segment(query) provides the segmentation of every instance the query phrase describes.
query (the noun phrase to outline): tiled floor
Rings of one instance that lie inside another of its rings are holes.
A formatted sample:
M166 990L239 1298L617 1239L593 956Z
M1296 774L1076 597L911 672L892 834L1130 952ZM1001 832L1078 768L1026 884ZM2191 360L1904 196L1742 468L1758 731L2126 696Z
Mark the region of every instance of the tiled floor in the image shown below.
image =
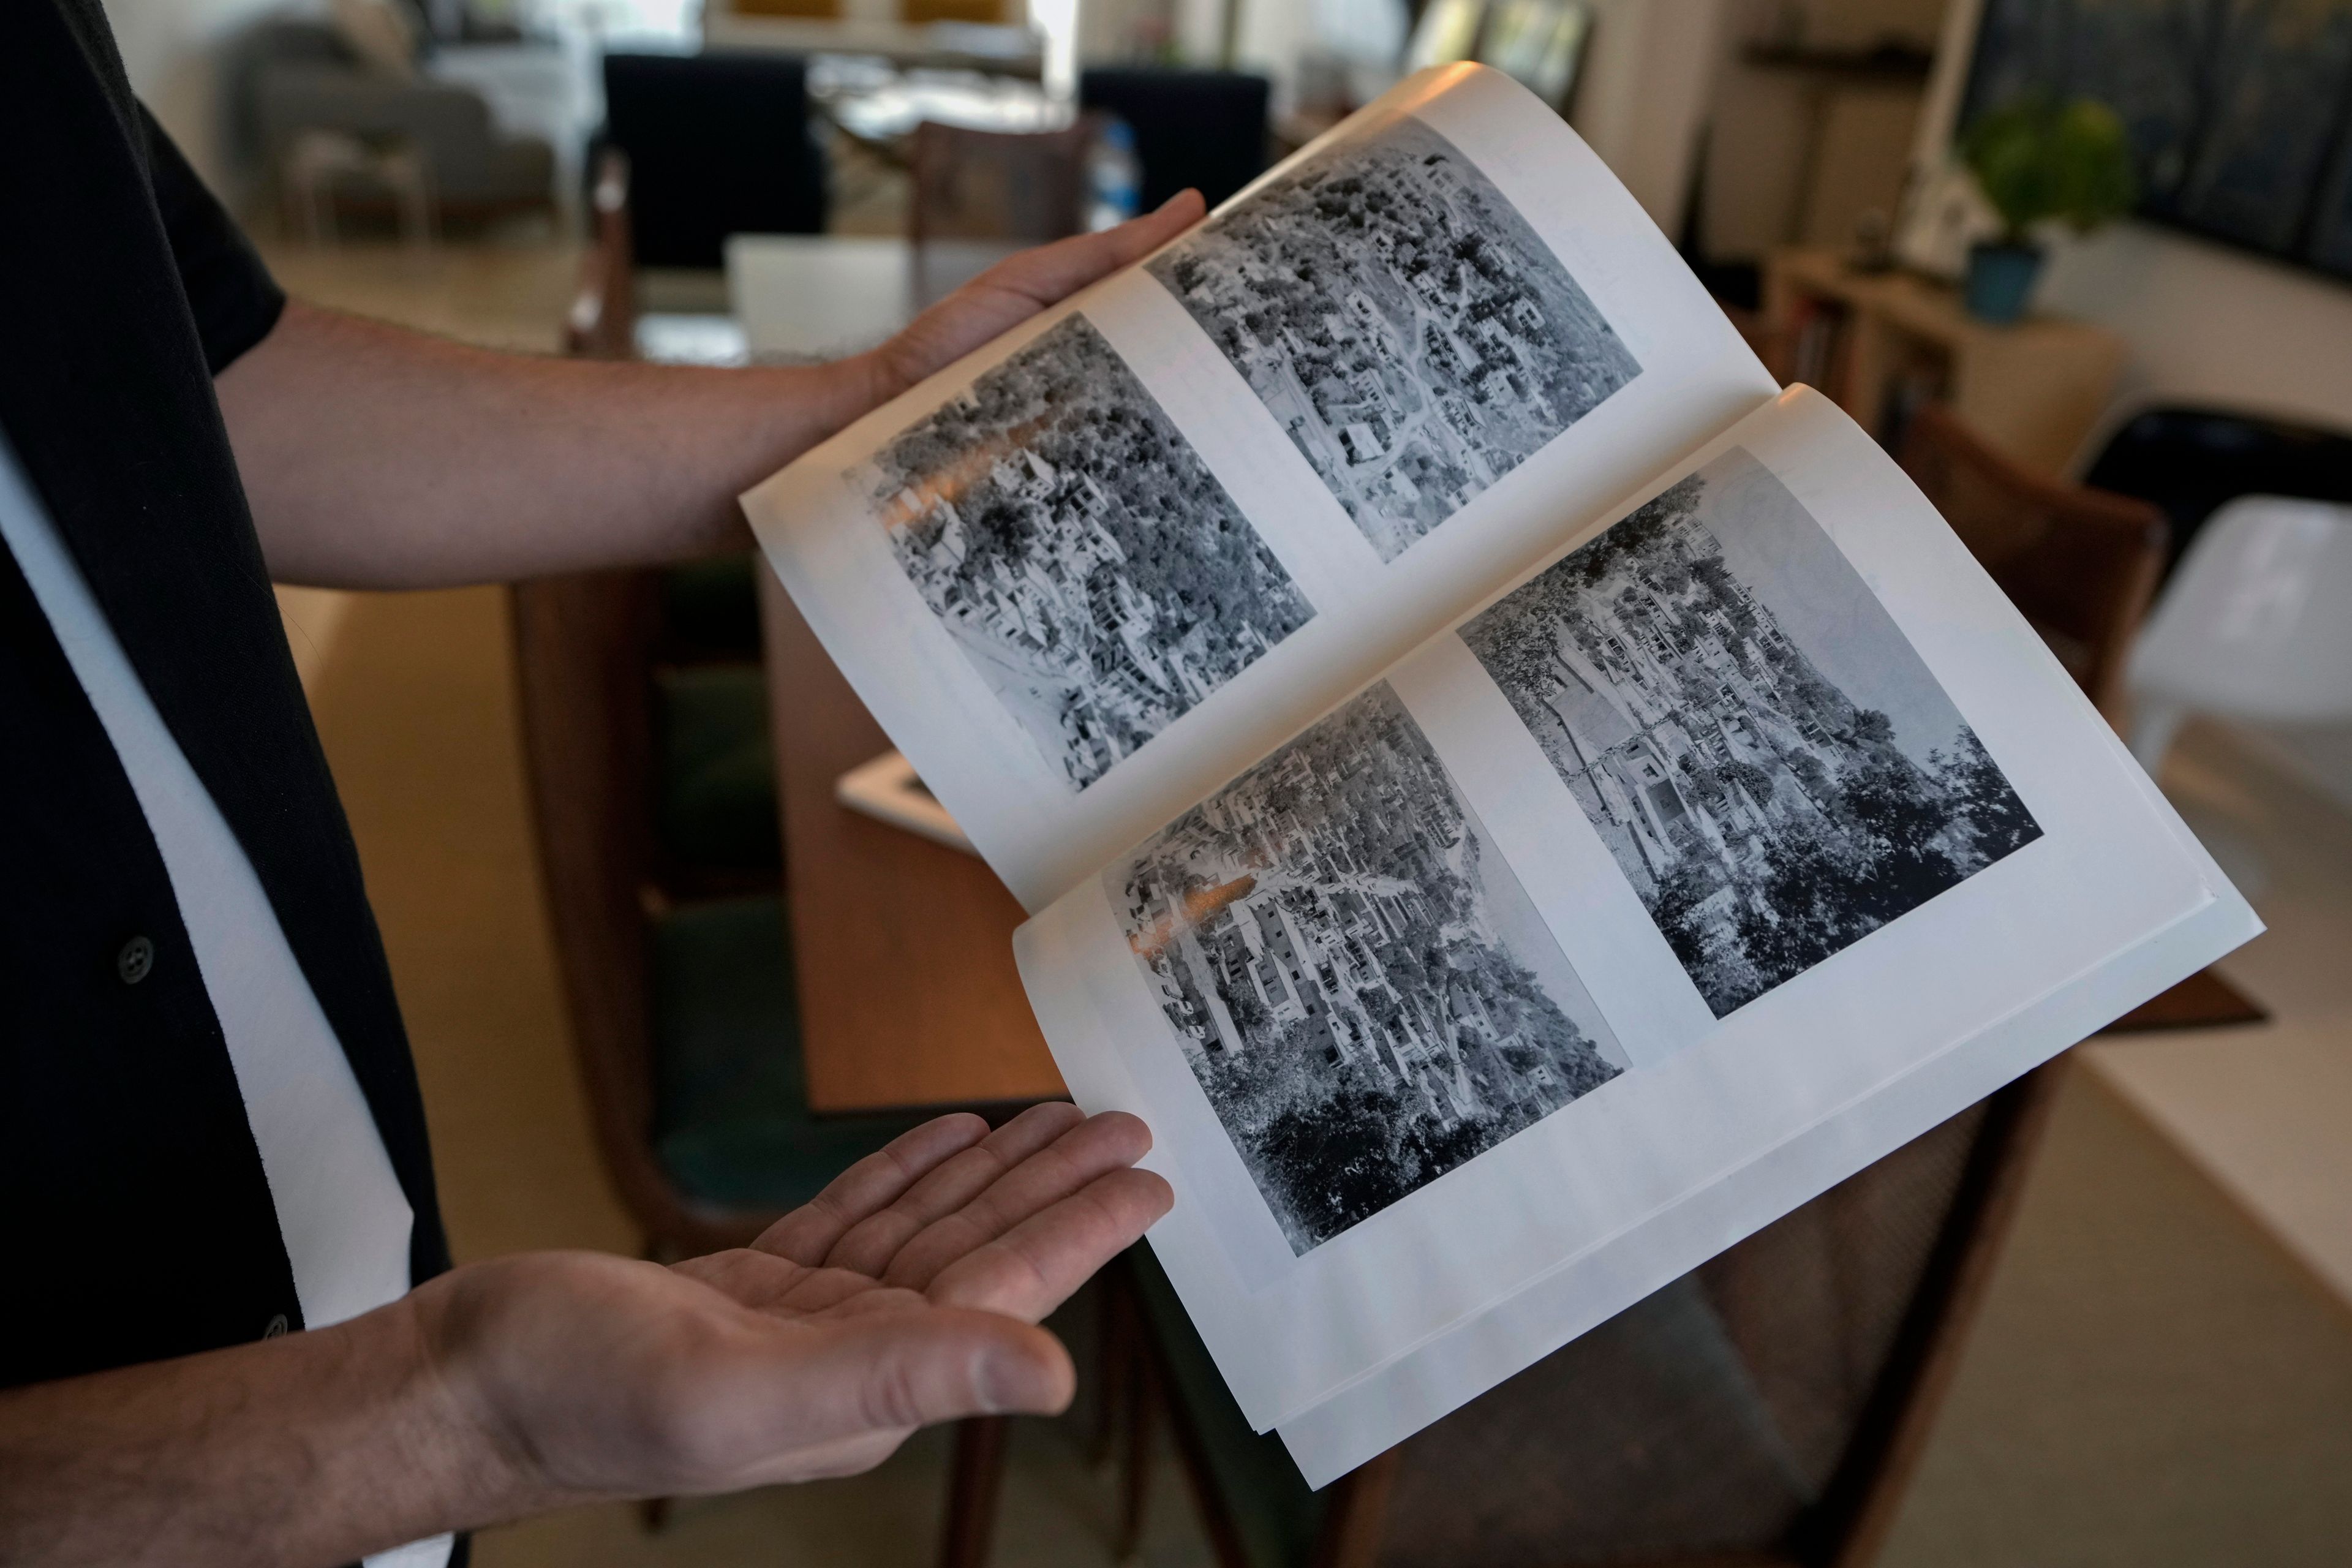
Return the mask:
M2072 1074L2017 1229L1885 1561L1929 1568L1975 1564L2341 1564L2352 1554L2352 1310L2321 1284L2351 1194L2340 1092L2352 1044L2352 973L2340 959L2352 929L2352 822L2218 730L2193 733L2167 781L2194 810L2241 833L2272 869L2259 905L2274 928L2231 972L2279 1014L2269 1029L2100 1045L2096 1068ZM562 1024L522 796L502 595L470 592L297 601L321 729L358 837L419 1059L452 1234L462 1257L548 1245L631 1248L635 1238L598 1166ZM929 1436L866 1479L682 1504L662 1534L647 1537L627 1507L583 1510L488 1533L476 1558L489 1568L545 1564L923 1563L933 1552L946 1447ZM569 282L569 257L524 253L418 259L363 254L272 256L296 290L374 313L520 347L546 346ZM1107 1563L1110 1479L1088 1468L1062 1426L1034 1423L1018 1439L998 1540L999 1563ZM1181 1487L1163 1474L1145 1559L1170 1565L1207 1561Z

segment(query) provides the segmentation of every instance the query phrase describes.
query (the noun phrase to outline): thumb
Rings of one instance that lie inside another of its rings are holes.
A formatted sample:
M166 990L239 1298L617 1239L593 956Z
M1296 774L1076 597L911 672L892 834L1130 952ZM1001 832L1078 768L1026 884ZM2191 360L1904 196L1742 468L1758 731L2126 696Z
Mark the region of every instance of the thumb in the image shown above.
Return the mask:
M835 1391L827 1425L839 1433L909 1428L977 1415L1057 1413L1067 1405L1075 1387L1075 1372L1066 1351L1051 1332L993 1312L958 1309L935 1309L915 1313L853 1317L839 1322L809 1367L811 1386Z

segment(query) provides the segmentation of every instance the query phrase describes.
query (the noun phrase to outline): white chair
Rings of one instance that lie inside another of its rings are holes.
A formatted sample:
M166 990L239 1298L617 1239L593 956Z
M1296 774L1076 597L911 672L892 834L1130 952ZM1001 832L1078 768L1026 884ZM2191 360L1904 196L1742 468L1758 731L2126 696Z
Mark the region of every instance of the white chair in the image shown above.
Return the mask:
M2153 776L2189 711L2199 711L2263 722L2313 724L2352 719L2352 505L2252 495L2229 502L2203 526L2158 601L2133 652L2127 677L2134 705L2129 749Z
M415 144L404 139L370 139L339 131L312 128L293 134L284 158L283 188L308 243L315 247L341 236L335 215L337 197L352 187L373 184L390 195L401 237L411 247L428 248L435 239L434 197L430 165Z

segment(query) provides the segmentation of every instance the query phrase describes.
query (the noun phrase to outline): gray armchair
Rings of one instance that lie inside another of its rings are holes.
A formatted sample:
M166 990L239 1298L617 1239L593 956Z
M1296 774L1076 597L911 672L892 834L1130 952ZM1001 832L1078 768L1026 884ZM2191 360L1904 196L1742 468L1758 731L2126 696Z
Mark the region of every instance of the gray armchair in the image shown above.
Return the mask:
M483 216L552 205L555 199L553 151L540 138L505 136L495 127L484 99L472 89L396 74L362 62L329 27L280 21L259 30L248 63L248 122L253 149L275 180L280 176L287 153L305 132L331 132L372 142L398 142L415 152L429 175L434 200L441 214Z

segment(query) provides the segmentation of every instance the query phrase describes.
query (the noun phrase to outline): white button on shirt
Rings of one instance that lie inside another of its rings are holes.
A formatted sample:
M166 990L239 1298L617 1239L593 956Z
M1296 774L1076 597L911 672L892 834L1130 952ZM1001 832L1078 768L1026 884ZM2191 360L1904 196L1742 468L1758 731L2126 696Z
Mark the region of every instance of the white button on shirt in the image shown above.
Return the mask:
M220 1026L269 1188L307 1328L323 1328L383 1305L407 1292L412 1214L351 1067L289 944L249 860L161 718L75 563L5 444L0 440L0 531L122 763L162 857L205 986ZM370 1568L436 1568L449 1557L446 1536L369 1558Z

